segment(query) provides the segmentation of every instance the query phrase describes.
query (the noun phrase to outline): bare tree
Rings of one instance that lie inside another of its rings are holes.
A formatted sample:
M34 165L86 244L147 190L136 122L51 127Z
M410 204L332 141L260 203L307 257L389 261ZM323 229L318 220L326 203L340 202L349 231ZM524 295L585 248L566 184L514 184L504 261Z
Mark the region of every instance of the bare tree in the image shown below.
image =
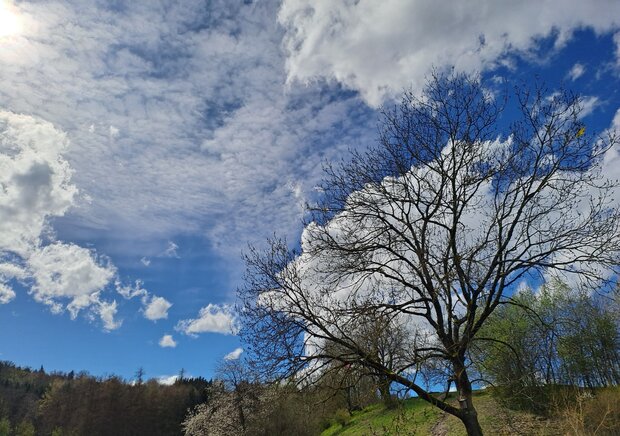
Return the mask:
M616 266L620 255L619 211L611 202L614 184L601 175L604 153L617 143L613 131L596 137L585 131L582 99L565 92L549 95L544 89L516 90L514 99L499 99L484 90L478 79L463 75L434 75L421 95L405 92L401 105L383 111L378 147L366 152L354 152L350 161L328 167L322 202L312 209L314 219L303 231L300 252L289 249L285 240L273 239L267 251L251 250L246 257L247 269L245 285L240 291L243 307L243 334L254 355L275 374L311 381L335 364L355 364L413 391L421 398L462 420L470 436L482 434L472 396L468 352L474 341L493 341L476 335L497 306L508 302L520 280L557 273L575 276L585 282L610 278L606 272ZM359 333L359 324L376 319L390 319L402 326L407 332L399 358L389 364ZM434 393L439 375L445 384L455 383L458 394L457 407ZM508 126L506 107L518 108L519 119Z

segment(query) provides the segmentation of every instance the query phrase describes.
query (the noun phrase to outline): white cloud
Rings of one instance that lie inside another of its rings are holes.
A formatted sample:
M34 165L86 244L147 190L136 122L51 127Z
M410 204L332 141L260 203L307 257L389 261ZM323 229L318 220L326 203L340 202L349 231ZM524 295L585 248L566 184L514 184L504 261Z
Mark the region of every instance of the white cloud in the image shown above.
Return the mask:
M0 304L6 304L12 301L16 297L16 293L8 283L12 279L22 280L28 277L27 272L19 265L11 263L0 263ZM0 262L2 259L2 252L0 252Z
M35 251L28 259L28 269L34 281L30 291L36 301L49 305L54 312L60 312L67 308L74 319L80 311L94 305L101 305L100 294L116 275L116 269L108 262L97 258L94 253L87 249L71 244L56 242ZM102 314L110 315L112 307L108 305L104 307ZM112 325L108 320L107 325Z
M63 156L68 146L67 136L49 123L31 117L0 111L0 213L0 252L10 252L26 258L40 243L42 235L46 229L48 217L62 217L71 206L78 191L76 186L71 183L72 170Z
M164 385L169 386L174 384L178 378L178 375L173 375L169 376L163 376L157 377L157 382L160 384Z
M162 337L159 342L160 347L167 348L167 347L171 348L175 348L177 346L177 342L173 339L172 335L167 334L163 336Z
M116 269L106 258L98 257L94 251L55 240L49 224L51 218L63 216L76 201L78 190L71 180L73 172L64 156L69 144L65 134L49 123L33 117L2 111L0 117L0 301L5 304L15 298L15 291L6 284L12 279L30 285L29 292L35 300L47 305L56 313L68 310L74 319L80 311L89 310L89 316L98 315L107 331L121 326L113 319L117 311L116 302L102 301L101 294L116 274Z
M320 79L335 80L352 89L359 90L371 105L377 105L409 85L419 89L430 67L454 66L457 71L472 72L491 69L507 61L507 54L518 53L528 56L535 50L540 39L556 34L555 47L562 47L577 28L591 27L598 33L615 31L619 28L620 4L614 0L601 1L596 8L580 0L539 2L535 0L527 0L518 2L487 0L475 4L461 3L457 6L450 2L390 0L379 2L316 2L309 0L284 0L277 19L286 28L285 45L288 55L286 66L289 82L297 80L304 82Z
M319 181L321 161L344 151L350 146L370 142L366 133L375 129L375 115L360 105L357 96L329 95L317 88L285 88L284 55L281 49L283 30L276 21L278 2L207 2L190 0L182 2L167 2L164 8L149 2L131 2L124 6L122 14L102 2L96 7L85 7L76 2L21 3L15 6L28 22L27 31L17 40L8 41L0 56L2 104L14 111L34 114L59 126L73 141L67 159L75 170L74 181L90 204L83 199L57 224L69 238L76 229L99 238L103 232L114 232L127 241L122 250L138 250L135 239L165 242L183 234L204 232L212 249L234 253L235 259L248 240L260 241L272 232L273 222L279 222L283 233L298 232L302 209L299 205L303 194ZM286 188L287 183L299 184L299 192Z
M0 283L0 304L6 304L8 303L14 299L16 295L14 291L10 287L3 283Z
M144 309L144 316L148 319L154 321L161 319L166 319L168 316L168 311L172 304L164 298L156 296L151 296L153 297L143 299Z
M118 279L115 283L116 289L117 292L126 299L131 299L135 297L141 297L143 298L148 297L149 294L147 290L143 288L143 282L140 280L136 280L133 286L129 285L123 285Z
M100 302L97 311L103 323L105 330L109 331L114 330L120 327L123 321L116 321L115 317L117 313L117 301L111 302Z
M168 315L168 311L172 304L164 298L151 294L143 287L144 283L140 280L136 280L133 286L129 285L124 285L117 279L115 283L116 291L126 299L131 299L139 296L143 307L142 310L144 317L152 321L156 321L160 319L167 319Z
M582 110L579 117L583 118L591 114L596 108L600 106L600 99L595 96L584 96L582 100Z
M179 247L177 244L172 241L168 241L168 243L167 248L163 251L161 255L164 257L179 258L178 252L177 251Z
M617 144L605 153L603 164L602 173L606 178L612 181L620 181L620 144ZM620 107L616 112L609 129L616 132L616 134L620 134ZM620 189L616 188L614 200L616 204L620 204Z
M151 260L145 257L142 257L140 260L140 261L143 265L147 267L150 266L151 262Z
M581 77L585 72L585 66L579 63L576 63L571 69L568 74L568 77L573 81L574 81Z
M147 297L149 293L141 287L142 283L137 281L135 287L121 285L115 267L107 257L99 255L93 250L56 240L55 234L49 223L51 219L62 217L79 201L78 190L72 181L73 171L65 156L69 145L66 135L49 123L33 117L0 111L0 304L6 304L15 298L15 292L8 284L13 280L23 284L35 300L48 306L55 313L68 311L73 319L83 311L88 319L99 318L105 330L116 330L122 322L115 320L118 310L118 303L105 298L105 294L115 285L117 290L124 298ZM153 296L145 312L151 317L157 319L166 316L166 301Z
M620 32L618 32L614 34L613 38L615 45L616 65L618 67L620 67Z
M239 359L244 350L240 347L237 348L224 356L224 360L230 361Z
M179 321L175 329L183 333L191 336L195 336L200 333L207 333L234 334L238 334L238 326L236 316L232 306L224 304L224 305L209 304L200 310L198 318Z

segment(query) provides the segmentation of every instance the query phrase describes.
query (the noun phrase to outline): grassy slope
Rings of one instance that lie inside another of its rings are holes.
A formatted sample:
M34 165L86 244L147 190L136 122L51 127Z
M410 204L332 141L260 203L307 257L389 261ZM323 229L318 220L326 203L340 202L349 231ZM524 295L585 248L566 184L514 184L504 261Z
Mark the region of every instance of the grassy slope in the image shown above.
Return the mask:
M414 398L403 402L401 408L394 410L387 410L380 404L373 405L359 412L354 413L351 419L344 427L339 424L335 423L323 432L321 436L391 435L466 435L461 422L457 419L440 411L422 400ZM501 408L493 398L486 391L476 393L475 404L478 411L481 424L486 434L501 435L551 435L558 434L557 423L537 417L527 413L511 411Z
M374 404L361 411L354 413L350 420L344 427L339 424L335 423L323 432L321 436L345 436L382 434L407 434L405 429L415 428L419 429L420 434L427 434L434 422L438 420L440 416L440 410L427 406L427 403L417 399L410 399L403 402L399 408L394 410L386 410L382 404Z

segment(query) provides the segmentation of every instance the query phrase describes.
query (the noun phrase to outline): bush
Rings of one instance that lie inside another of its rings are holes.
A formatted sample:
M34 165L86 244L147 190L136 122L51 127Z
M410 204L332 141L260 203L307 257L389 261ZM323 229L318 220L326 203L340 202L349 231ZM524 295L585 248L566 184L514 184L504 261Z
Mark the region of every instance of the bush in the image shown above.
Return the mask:
M11 433L11 427L10 422L8 418L4 417L5 418L0 419L0 436L9 436Z
M35 436L35 430L34 426L31 422L27 421L23 421L16 427L15 432L15 436Z
M343 427L347 425L350 421L351 420L351 416L347 410L343 409L338 409L335 413L334 418L335 422L339 424Z
M564 407L560 412L564 433L572 435L616 435L620 434L620 389L616 388L600 390L594 394L585 391L578 395L573 403Z

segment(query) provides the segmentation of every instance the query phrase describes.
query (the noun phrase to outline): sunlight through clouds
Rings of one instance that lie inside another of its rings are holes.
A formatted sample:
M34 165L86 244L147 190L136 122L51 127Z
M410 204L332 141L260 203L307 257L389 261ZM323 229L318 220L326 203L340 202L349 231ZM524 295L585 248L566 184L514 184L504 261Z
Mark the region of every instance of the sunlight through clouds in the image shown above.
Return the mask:
M16 13L15 8L10 0L0 0L0 38L14 35L18 35L21 31L23 26L20 18L18 14Z

